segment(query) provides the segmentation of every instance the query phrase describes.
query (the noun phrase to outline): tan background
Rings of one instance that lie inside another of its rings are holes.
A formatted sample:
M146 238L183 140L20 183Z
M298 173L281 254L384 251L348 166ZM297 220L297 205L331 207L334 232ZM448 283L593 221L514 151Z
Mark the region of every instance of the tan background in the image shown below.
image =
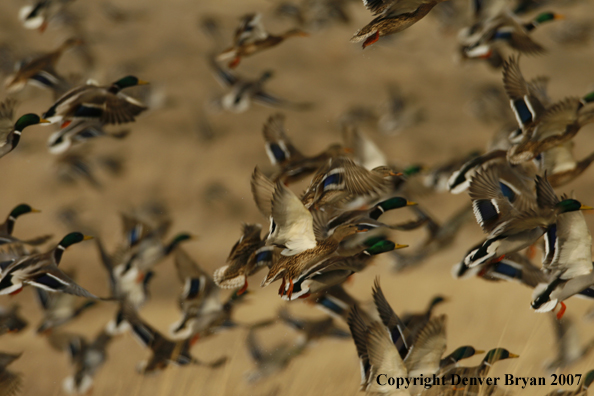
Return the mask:
M212 141L200 140L197 130L205 103L222 92L204 61L213 44L196 28L200 16L213 15L221 19L227 43L241 14L261 10L267 27L277 33L288 26L271 15L272 1L129 0L119 5L134 16L130 23L116 24L106 18L99 1L76 1L71 9L81 15L81 24L97 61L96 68L83 73L79 58L69 52L59 64L59 71L80 73L106 83L130 72L153 83L153 88L166 96L166 107L142 115L125 141L97 141L96 152L119 152L126 157L126 173L115 180L100 174L105 190L58 184L53 175L53 158L44 148L50 130L38 126L27 130L17 151L2 159L1 213L24 201L43 210L41 214L29 215L18 220L15 235L23 238L49 232L59 237L69 231L55 219L58 209L72 204L81 209L81 217L98 229L108 245L113 247L119 238L119 212L153 199L167 202L174 220L173 231L187 230L201 237L185 247L208 272L222 265L240 230L240 221L267 223L254 208L248 180L255 165L271 169L262 144L261 126L273 110L257 106L243 114L223 114L208 116L217 134ZM397 83L426 109L427 121L392 138L367 130L391 159L403 164L420 162L430 165L475 148L483 148L497 125L486 126L468 114L467 104L477 83L500 81L500 74L481 64L457 65L452 61L456 46L456 33L446 34L436 28L436 19L430 16L389 42L382 42L364 50L348 41L354 31L371 19L360 3L350 5L354 23L313 33L309 38L295 38L277 48L241 62L238 73L254 78L267 67L277 72L268 85L271 92L298 101L307 99L316 103L315 109L305 113L287 112L287 128L297 147L310 155L341 138L335 123L341 113L353 104L378 105L385 101L387 83ZM497 364L492 375L511 373L525 376L544 375L541 364L555 353L549 317L530 311L531 290L515 284L491 284L478 280L454 281L449 268L482 234L474 223L464 228L456 244L418 269L394 276L385 257L356 277L347 290L368 301L373 278L380 274L386 295L397 312L422 309L433 294L442 293L452 299L437 310L448 315L449 351L465 343L485 350L502 345L522 358ZM251 387L244 380L244 372L252 367L243 344L245 330L233 330L199 343L192 352L206 361L224 354L231 358L225 367L216 371L200 368L173 368L147 379L136 374L135 364L148 355L128 334L115 341L109 350L110 360L97 376L94 395L265 395L277 392L283 395L358 395L359 367L352 341L323 341L309 349L282 374ZM61 381L70 371L67 357L52 351L44 339L33 334L40 316L30 288L17 297L2 296L0 305L18 301L32 324L24 334L0 337L0 350L25 353L12 367L25 375L24 395L61 395ZM521 59L525 76L551 75L550 92L554 99L592 89L592 46L564 48L549 40L553 26L543 26L534 36L551 50L546 56ZM49 29L45 34L24 30L17 22L18 0L4 0L0 5L0 43L8 44L19 57L53 49L70 33L61 28ZM164 332L179 314L174 300L180 290L170 259L159 267L151 289L153 300L141 311L144 318ZM90 241L68 250L62 267L78 269L80 283L95 293L107 293L107 280ZM244 322L270 317L283 302L276 295L277 287L258 288L262 273L251 279L251 300L237 311L237 320ZM114 307L105 303L66 328L92 337L111 316ZM419 200L440 220L468 201L466 194L458 196L440 195ZM18 96L23 102L17 113L45 111L52 103L51 93L30 86ZM593 170L562 190L574 191L585 204L594 204ZM571 19L594 15L591 2L561 10ZM579 157L593 149L590 126L577 136ZM588 307L588 301L571 299L567 314L577 319ZM204 196L215 182L228 191L209 204ZM298 302L291 304L294 312L320 317L319 311ZM423 234L396 234L398 243L418 244ZM567 372L582 373L594 366L593 355ZM293 330L277 327L277 339L294 337ZM592 324L579 321L580 335L591 334ZM545 394L551 387L528 389L525 394ZM479 357L467 362L476 365Z

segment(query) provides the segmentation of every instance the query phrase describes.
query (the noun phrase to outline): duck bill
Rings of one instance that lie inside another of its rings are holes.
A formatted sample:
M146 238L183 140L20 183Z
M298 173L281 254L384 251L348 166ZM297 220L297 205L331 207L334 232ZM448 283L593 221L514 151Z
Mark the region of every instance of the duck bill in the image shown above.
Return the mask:
M409 245L403 244L396 244L394 248L394 250L405 248L409 247Z
M580 208L580 210L590 210L594 209L593 207L585 205L581 205Z
M139 79L137 85L146 85L151 84L148 81L142 80Z
M475 350L475 354L482 354L486 352L485 350Z
M509 358L519 358L520 356L516 354L510 353L509 354Z
M42 210L32 208L31 211L31 213L40 213L41 211Z
M406 206L413 206L418 205L418 203L411 201L407 201Z
M39 123L42 124L50 123L52 122L46 119L40 118L40 119Z
M83 238L83 240L90 240L94 238L95 237L91 236L85 235Z

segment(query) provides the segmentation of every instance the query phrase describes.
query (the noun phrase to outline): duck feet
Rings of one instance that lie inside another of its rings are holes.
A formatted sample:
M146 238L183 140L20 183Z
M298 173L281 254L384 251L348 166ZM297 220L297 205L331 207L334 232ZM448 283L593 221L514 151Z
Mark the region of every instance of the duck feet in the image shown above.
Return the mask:
M283 295L285 294L285 287L286 281L285 283L285 278L282 278L282 281L279 290L278 294L282 296Z
M364 49L368 46L372 44L373 44L379 40L379 31L376 31L374 34L366 39L363 44L362 47Z
M290 280L289 281L289 288L286 294L287 294L288 300L290 301L291 299L294 286L292 279Z
M72 121L71 120L67 120L63 122L62 123L60 128L62 129L65 128L70 125Z
M565 303L564 302L560 302L561 307L558 313L556 314L557 320L561 320L563 316L564 315L567 308Z
M145 274L143 272L139 272L139 274L137 276L136 283L139 284L143 282L145 278Z
M8 294L11 296L14 296L20 293L20 291L21 293L23 289L22 287L17 290Z
M247 291L248 285L247 277L245 281L245 282L241 289L238 290L237 295L238 296L242 295L243 294Z

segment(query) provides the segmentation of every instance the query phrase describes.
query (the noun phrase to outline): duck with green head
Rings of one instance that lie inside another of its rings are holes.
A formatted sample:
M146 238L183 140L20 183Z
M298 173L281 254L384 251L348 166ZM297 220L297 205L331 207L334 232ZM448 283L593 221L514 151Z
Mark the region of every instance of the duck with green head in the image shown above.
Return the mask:
M79 232L74 232L67 235L52 249L44 253L40 253L16 257L11 260L0 263L1 274L0 277L0 295L7 294L15 294L21 291L25 285L31 285L52 292L61 292L94 299L98 298L80 286L62 271L58 267L64 251L69 247L73 245L92 238Z
M461 360L469 358L478 354L486 352L482 350L477 350L471 346L463 346L458 348L450 354L441 359L440 364L440 370L445 371L453 368L458 367L458 364Z
M73 88L61 97L42 115L53 123L62 122L63 129L76 119L83 119L100 121L104 124L121 124L135 121L135 117L148 108L135 99L122 93L123 89L140 85L148 84L148 82L141 80L134 76L126 76L114 82L108 86L100 86L89 84Z
M503 44L518 52L533 55L541 54L546 51L541 45L533 40L530 34L537 26L550 21L563 19L562 15L557 14L550 12L545 12L540 14L531 21L524 23L519 23L515 17L507 13L501 13L493 18L487 18L479 24L476 24L461 35L461 52L465 58L470 58L489 59L495 53L499 53L499 47Z
M45 243L52 235L47 235L28 240L21 240L12 236L16 219L20 216L29 213L37 213L41 211L32 208L29 204L20 204L11 211L7 217L4 223L0 224L0 245L12 243L22 243L30 245L39 245Z
M447 382L447 383L452 380L454 374L464 378L472 378L485 377L488 373L490 369L496 362L513 358L519 358L519 355L514 354L503 348L496 348L487 352L487 353L479 365L471 367L454 367L443 373ZM467 391L471 391L470 387L463 387Z
M31 113L23 115L13 125L14 109L16 105L16 101L9 98L0 104L0 158L6 155L15 149L19 143L23 130L28 127L31 126L44 123L49 123L49 121L39 117L38 115Z

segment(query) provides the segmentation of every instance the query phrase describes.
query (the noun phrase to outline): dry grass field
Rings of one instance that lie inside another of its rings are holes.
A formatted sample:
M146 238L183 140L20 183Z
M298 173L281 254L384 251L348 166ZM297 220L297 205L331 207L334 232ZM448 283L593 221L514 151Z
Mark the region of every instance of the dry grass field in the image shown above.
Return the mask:
M172 232L186 230L200 237L184 247L210 273L223 264L240 233L240 222L258 222L268 227L252 201L249 179L255 165L271 170L262 142L262 124L275 110L255 105L244 114L208 113L208 101L224 92L213 77L206 60L214 43L199 30L199 20L210 15L221 21L225 44L229 44L239 17L248 12L261 11L270 32L286 30L288 22L274 17L272 0L161 1L153 0L129 0L110 3L126 12L129 18L117 23L105 13L105 0L79 0L71 5L95 59L94 67L86 66L75 52L67 52L57 67L65 74L74 73L106 83L130 73L150 82L156 108L140 116L125 140L102 139L93 144L93 153L114 153L124 158L124 172L117 178L98 172L103 189L93 188L83 182L67 186L55 178L54 158L45 147L51 128L32 127L25 132L17 150L1 160L0 215L23 201L43 211L19 219L14 235L26 237L52 232L55 242L69 231L57 217L63 207L73 207L80 211L81 221L93 228L110 248L120 239L119 213L152 201L165 202L173 220ZM311 101L316 105L311 111L286 111L288 132L302 152L312 154L341 139L337 121L344 111L356 105L379 106L388 98L387 86L395 83L424 109L426 120L391 137L368 128L364 131L398 164L422 163L429 166L474 149L483 149L498 124L484 124L468 113L468 104L480 84L501 82L501 73L479 62L455 63L456 33L439 29L435 15L430 15L408 30L362 51L360 45L349 43L350 36L371 18L361 3L354 2L348 7L353 19L349 25L334 25L242 61L237 73L254 78L268 68L276 73L267 86L272 93L296 101ZM483 234L474 221L463 228L454 244L418 267L402 273L392 273L388 256L380 258L345 287L356 297L369 302L374 278L379 276L388 299L397 312L422 310L433 295L442 294L451 299L437 310L447 315L448 352L465 343L484 350L502 346L522 357L498 363L492 370L493 375L545 376L543 364L555 354L554 335L550 317L530 310L531 290L515 283L488 283L478 279L458 281L451 278L450 269ZM115 340L109 349L109 360L97 375L93 395L165 396L174 395L358 395L359 367L353 341L321 340L292 362L286 371L253 385L246 383L245 373L253 368L245 347L245 329L234 329L199 342L192 350L198 358L209 361L226 354L231 359L218 371L200 367L172 367L157 375L144 377L136 373L136 364L149 355L128 333ZM71 370L67 356L52 350L45 339L34 332L41 315L31 287L15 297L0 296L0 306L18 302L31 325L22 334L0 336L0 351L24 353L11 367L25 376L23 395L63 395L62 382ZM585 46L562 46L550 39L556 26L545 26L534 34L549 50L544 56L521 58L525 76L550 75L550 94L554 99L594 89L592 42ZM45 33L24 29L16 18L21 0L0 1L0 45L9 47L17 58L54 49L73 31L51 25ZM176 299L181 289L171 257L157 267L151 290L152 298L140 315L164 333L179 316ZM68 249L61 266L76 270L79 283L100 296L108 292L107 280L92 241ZM285 302L276 295L278 283L261 290L262 272L250 279L250 295L235 313L238 322L247 323L272 317ZM93 337L114 314L116 306L106 301L64 328ZM450 195L446 193L417 199L439 221L470 202L467 194ZM52 103L52 93L30 86L18 94L18 114L45 111ZM594 205L594 169L558 192L574 192L584 204ZM575 320L584 343L592 336L593 323L581 320L591 301L570 299L567 314ZM297 337L293 330L279 325L258 335L266 346ZM592 1L556 8L570 20L594 16ZM584 156L594 149L593 129L590 125L577 136L577 156ZM320 318L323 313L298 300L289 304L293 313ZM394 233L397 243L420 244L424 233ZM581 374L594 367L594 353L565 372ZM554 387L510 388L521 395L544 395ZM214 134L205 139L200 126L206 113ZM136 87L130 95L146 93ZM589 226L594 226L594 217L587 216ZM465 363L478 364L480 356Z

